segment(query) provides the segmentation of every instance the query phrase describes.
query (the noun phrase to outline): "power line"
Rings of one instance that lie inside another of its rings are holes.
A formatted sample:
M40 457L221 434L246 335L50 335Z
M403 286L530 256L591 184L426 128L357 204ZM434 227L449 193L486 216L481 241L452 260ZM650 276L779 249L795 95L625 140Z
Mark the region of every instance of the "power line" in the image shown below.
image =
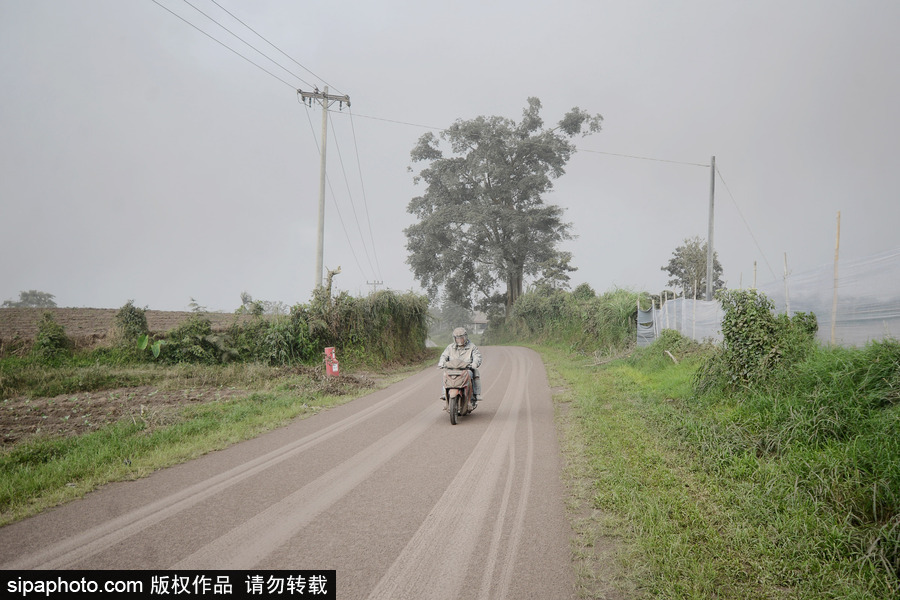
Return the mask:
M635 159L668 163L709 168L711 164L705 164L672 160L624 154L600 151L581 148L577 148L578 151L592 153L623 157Z
M243 54L164 5L157 0L151 0L157 5L214 41L274 78L295 90L298 94L303 95L301 90ZM284 66L188 0L182 0L189 6L290 75L308 86L317 88ZM317 75L288 55L238 17L223 7L215 0L210 0L217 6L276 50L306 71L320 79ZM326 177L328 186L331 191L332 199L351 252L360 271L364 272L355 251L338 205L330 178ZM350 200L363 248L369 260L369 266L374 270L362 232L356 208L351 194ZM345 181L349 190L349 183L344 169L342 156L338 145L338 150ZM310 126L313 131L313 137L317 150L321 153L318 143L315 139L314 129L310 120ZM371 222L369 228L371 237ZM374 238L371 239L374 247ZM357 148L357 161L359 159Z
M339 92L340 90L313 72L286 53L238 17L223 7L215 0L211 0L213 3L259 37L277 51L320 81L327 85L331 88ZM299 79L305 84L311 87L315 87L299 78L301 77L296 77Z
M200 9L189 0L182 0L195 10L236 38L290 75L296 78L305 84L310 85L300 77L267 55L243 38L235 33L230 29L208 14Z
M418 124L414 123L406 122L398 120L379 117L369 115L355 114L357 117L388 122L398 124L422 128L431 129L439 131L445 131L447 128L434 126ZM353 113L350 114L353 116Z
M737 210L738 214L743 222L755 244L774 279L778 279L777 278L762 249L749 225L729 188L727 183L722 175L720 170L716 166L716 172L726 189Z
M351 207L357 227L370 268L374 271L374 269L365 241L359 221L359 217L355 205L344 165L342 154L337 136L334 135L335 146L337 148L339 160L349 199Z
M338 216L343 231L347 240L348 246L360 272L365 272L354 249L339 207L334 198L334 191L326 171L326 179L329 190L331 190L331 198ZM318 151L321 153L321 149L316 138L316 134L308 109L306 112L310 128L314 143Z
M372 229L371 221L362 173L361 162L359 156L359 150L355 130L353 115L348 107L348 112L350 112L351 131L352 131L357 161L357 166L359 174L364 206L366 213L366 219L368 224L370 239L375 257L377 272L380 278L381 272L377 254L377 247L375 243L374 236Z
M151 0L157 5L222 46L272 77L299 92L296 87L176 13L156 0ZM290 75L308 86L314 87L299 76L285 67L187 0L183 0L185 3ZM298 66L325 83L323 79L287 54L254 29L215 0L210 1L273 48ZM642 160L708 168L712 165L601 151L575 147L577 151ZM715 172L720 176L737 210L774 278L774 273L756 239L719 170L715 167ZM356 115L365 118L444 132L447 128L438 127L367 115ZM338 213L339 218L350 248L358 267L363 271L355 252L334 195L334 191L329 178L328 185L332 193L332 200ZM363 185L363 193L370 236L374 252L376 248ZM361 238L363 238L356 208L350 193L350 202ZM350 115L358 166L359 164L359 153L352 113ZM338 151L345 182L350 192L341 152L338 144ZM365 241L361 239L371 268L372 266ZM315 132L310 120L310 126L313 131L313 138L317 148L321 152L315 139ZM362 173L360 168L360 179L362 185ZM378 263L376 252L376 264Z
M636 159L700 167L709 168L710 164L699 163L656 158L618 153L600 151L576 147L577 151ZM351 113L351 119L354 114L359 117L415 127L435 130L441 132L448 131L448 128L414 123L368 115L362 115L355 113Z
M286 81L239 52L213 36L162 4L157 0L150 0L154 3L176 17L206 36L251 64L286 85L292 89L296 89L296 86Z

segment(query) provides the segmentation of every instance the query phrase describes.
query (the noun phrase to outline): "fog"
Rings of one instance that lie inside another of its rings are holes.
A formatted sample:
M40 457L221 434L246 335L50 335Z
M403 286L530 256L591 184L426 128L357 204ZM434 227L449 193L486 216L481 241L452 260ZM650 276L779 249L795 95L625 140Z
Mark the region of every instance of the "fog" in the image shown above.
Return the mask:
M519 120L529 96L540 98L548 127L574 106L604 116L603 131L575 141L579 149L545 201L563 206L577 236L561 248L573 253L572 287L585 282L599 292L617 287L658 291L667 286L662 267L685 238L707 235L711 156L716 160L714 244L729 287L777 280L785 268L798 274L833 261L840 213L840 256L858 258L898 247L900 128L896 57L900 55L900 3L889 1L694 1L414 2L234 1L0 0L0 302L31 288L54 294L58 306L116 308L129 301L156 310L186 310L192 301L211 310L235 310L244 291L256 299L288 303L307 302L314 287L321 107L301 104L296 90L325 89L351 97L351 108L332 106L328 126L324 267L341 269L333 288L359 296L375 289L420 290L407 265L404 229L413 222L406 205L425 190L414 185L410 151L420 135L483 114ZM252 43L251 49L215 22Z

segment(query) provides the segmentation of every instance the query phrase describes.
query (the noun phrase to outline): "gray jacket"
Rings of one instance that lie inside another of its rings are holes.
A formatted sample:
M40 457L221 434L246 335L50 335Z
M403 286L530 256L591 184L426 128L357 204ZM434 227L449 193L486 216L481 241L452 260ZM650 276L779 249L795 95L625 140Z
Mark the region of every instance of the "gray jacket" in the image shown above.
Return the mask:
M454 343L449 344L442 354L439 361L438 366L440 368L444 367L444 363L451 359L461 359L467 362L477 369L482 363L482 355L476 345L467 340L466 344L462 346L458 346Z

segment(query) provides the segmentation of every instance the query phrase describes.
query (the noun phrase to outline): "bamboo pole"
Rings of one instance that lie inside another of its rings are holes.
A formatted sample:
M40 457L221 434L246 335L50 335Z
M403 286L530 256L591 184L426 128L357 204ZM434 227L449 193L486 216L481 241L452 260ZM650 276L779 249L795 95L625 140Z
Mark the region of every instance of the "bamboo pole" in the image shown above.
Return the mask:
M784 256L784 284L785 296L786 314L791 317L790 309L789 290L788 281L788 277L787 256L785 251Z
M669 327L669 305L668 292L666 291L664 292L665 298L665 305L664 303L665 311L665 328L668 329Z
M831 344L835 345L835 331L837 310L838 292L838 285L839 279L838 275L839 259L840 227L840 211L837 212L837 230L834 263L834 273L833 296L831 322Z
M651 307L653 319L654 331L654 339L658 338L660 334L660 324L659 320L661 317L661 305L658 311L651 296Z
M696 340L696 317L697 295L697 286L695 283L694 290L693 306L692 319L692 339Z

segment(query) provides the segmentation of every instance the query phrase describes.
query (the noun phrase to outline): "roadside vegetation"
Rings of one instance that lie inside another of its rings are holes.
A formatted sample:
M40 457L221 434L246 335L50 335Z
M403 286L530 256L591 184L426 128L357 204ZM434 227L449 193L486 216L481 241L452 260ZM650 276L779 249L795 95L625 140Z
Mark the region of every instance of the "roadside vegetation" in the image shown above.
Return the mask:
M615 340L634 340L634 315L614 316L635 309L638 295L623 291L597 296L584 289L529 298L510 313L503 331L494 332L495 340L507 341L526 334L543 356L553 385L562 390L556 398L573 499L573 520L578 536L575 550L583 596L602 597L613 581L621 594L670 598L900 598L900 341L888 339L852 349L820 346L815 340L816 322L814 314L774 315L770 301L754 291L723 291L716 295L726 311L722 345L699 344L668 330L653 345L638 349ZM589 560L609 540L615 541L618 568L611 575L607 560Z
M63 328L45 313L38 334L31 347L0 359L0 422L3 426L3 448L0 452L0 526L83 494L105 483L142 477L160 468L176 464L355 398L387 384L434 356L423 348L427 329L427 299L418 295L381 292L360 299L343 294L332 298L322 291L309 304L293 306L289 314L265 315L260 307L248 307L255 318L238 320L225 331L214 331L202 312L166 334L155 335L148 331L145 311L129 302L117 312L115 338L108 345L86 351L75 351ZM342 376L326 377L323 363L325 347L336 347Z
M722 291L716 294L725 311L722 344L696 343L668 330L650 347L634 348L636 308L653 300L645 294L617 289L600 295L584 284L571 292L542 288L522 295L503 321L493 320L483 343L528 343L542 353L554 389L570 488L576 565L582 597L747 598L900 599L900 341L888 339L857 348L824 347L815 341L816 319L812 314L775 315L768 299L754 291ZM214 332L201 314L165 335L151 336L140 309L126 303L117 316L118 337L112 345L87 352L73 351L63 331L48 317L30 351L0 358L0 396L3 420L57 416L74 427L67 433L46 429L6 444L0 455L0 525L80 495L106 482L139 477L364 394L433 358L423 351L427 325L427 300L413 295L374 295L363 299L322 295L279 316L248 307L254 319ZM338 347L342 377L324 376L322 349ZM106 394L104 414L85 398Z

